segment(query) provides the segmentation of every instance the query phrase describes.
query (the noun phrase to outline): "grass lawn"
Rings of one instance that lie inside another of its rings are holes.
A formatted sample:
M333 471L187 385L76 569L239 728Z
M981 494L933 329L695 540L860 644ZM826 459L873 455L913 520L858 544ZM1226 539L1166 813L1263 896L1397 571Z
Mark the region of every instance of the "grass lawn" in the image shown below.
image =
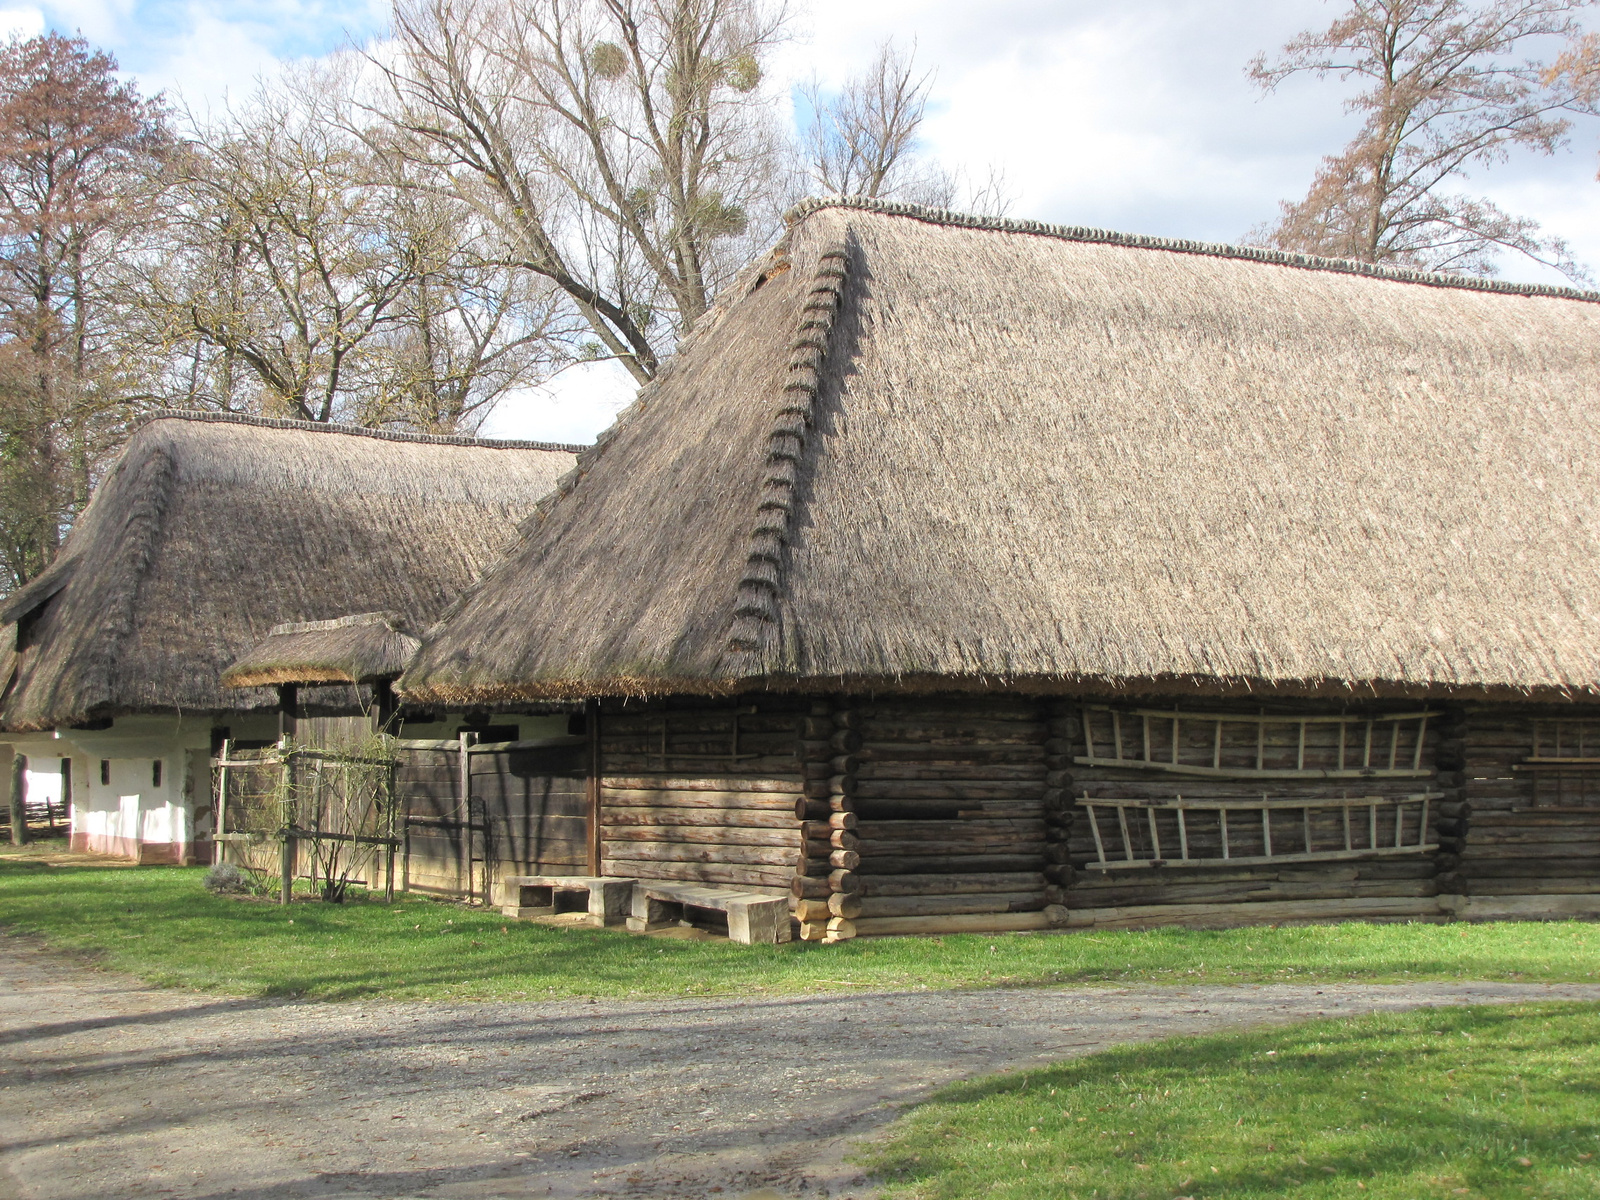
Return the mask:
M1246 1034L1175 1040L1113 1051L1058 1066L953 1086L896 1125L864 1165L889 1182L884 1200L1074 1200L1166 1200L1173 1197L1389 1198L1515 1197L1594 1198L1600 1188L1600 1007L1543 1004L1508 1007L1443 1009L1318 1022Z
M1304 982L1333 980L1498 979L1593 982L1600 979L1600 926L1581 923L1453 925L1349 925L1205 932L1180 930L1043 935L979 935L859 940L835 946L804 944L764 947L628 936L625 932L508 922L496 913L428 900L277 904L211 896L202 887L203 868L52 866L49 853L0 853L0 926L161 984L247 995L302 995L328 999L362 997L486 998L764 994L824 990L1096 983Z

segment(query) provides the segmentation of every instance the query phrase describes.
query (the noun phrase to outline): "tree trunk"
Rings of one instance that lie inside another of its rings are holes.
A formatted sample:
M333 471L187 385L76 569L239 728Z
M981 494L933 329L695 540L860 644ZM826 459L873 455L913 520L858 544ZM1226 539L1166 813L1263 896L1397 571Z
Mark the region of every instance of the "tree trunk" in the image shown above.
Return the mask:
M25 810L25 775L27 759L25 755L17 754L13 749L10 776L10 786L9 807L12 844L18 846L26 845L29 841Z

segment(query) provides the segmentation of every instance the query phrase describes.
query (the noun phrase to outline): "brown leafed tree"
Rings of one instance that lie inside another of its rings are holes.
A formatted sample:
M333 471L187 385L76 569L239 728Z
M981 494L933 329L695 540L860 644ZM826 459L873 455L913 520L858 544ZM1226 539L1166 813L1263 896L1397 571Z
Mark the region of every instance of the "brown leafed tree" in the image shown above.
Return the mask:
M415 164L431 172L435 186L469 201L500 232L507 260L555 284L594 336L589 354L616 358L642 383L653 376L680 332L706 311L717 291L778 224L785 153L769 99L759 92L764 60L781 35L784 14L753 0L400 0L395 13L396 56L373 59L389 84L381 105Z
M1498 254L1507 248L1580 277L1563 242L1540 234L1537 223L1451 189L1471 168L1503 162L1514 148L1549 154L1563 142L1576 99L1575 89L1525 54L1545 39L1574 37L1578 29L1576 14L1589 0L1355 0L1327 29L1299 34L1274 61L1261 56L1249 67L1252 78L1267 91L1302 73L1356 82L1360 89L1345 105L1363 121L1355 138L1338 154L1325 158L1305 198L1283 205L1278 223L1252 232L1251 239L1284 250L1443 271L1493 275Z
M0 46L0 338L5 344L4 381L0 513L6 582L20 584L43 568L55 552L63 526L87 499L94 465L119 435L123 386L107 269L139 214L147 208L152 183L169 143L162 104L116 79L116 62L81 39L49 34Z

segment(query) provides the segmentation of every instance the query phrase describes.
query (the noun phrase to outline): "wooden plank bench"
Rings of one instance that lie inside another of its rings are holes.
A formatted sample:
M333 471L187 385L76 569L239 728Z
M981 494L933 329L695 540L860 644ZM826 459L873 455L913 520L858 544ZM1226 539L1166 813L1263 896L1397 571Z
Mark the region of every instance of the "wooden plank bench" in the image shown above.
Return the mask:
M697 909L704 924L704 914L712 912L726 914L728 939L741 944L777 944L791 940L790 904L789 897L732 888L668 882L636 881L632 887L631 913L626 925L630 932L643 933L694 922Z
M603 927L623 924L627 917L630 898L635 883L633 879L610 877L583 877L513 876L500 880L501 911L508 917L521 918L551 916L563 913L587 913L589 924Z

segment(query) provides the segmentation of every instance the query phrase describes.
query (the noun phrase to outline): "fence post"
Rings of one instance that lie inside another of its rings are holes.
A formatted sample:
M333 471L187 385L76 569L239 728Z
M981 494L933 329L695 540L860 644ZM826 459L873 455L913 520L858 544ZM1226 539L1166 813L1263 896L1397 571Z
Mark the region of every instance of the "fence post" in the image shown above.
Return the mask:
M473 845L475 833L471 799L470 749L474 736L470 731L461 730L458 741L459 763L460 811L464 814L463 833L463 848L465 852L465 868L467 899L471 901L474 889L473 868L475 859Z
M227 843L223 836L227 832L226 823L226 810L228 790L228 767L231 739L223 738L221 744L221 761L217 769L216 784L214 855L214 862L219 864L227 861L226 850Z
M294 757L287 738L280 739L281 764L284 780L284 798L281 819L280 904L286 906L290 904L297 846L292 833L295 813L295 786Z
M394 882L397 796L397 762L391 758L387 768L385 783L387 794L387 806L385 862L385 903L392 903L394 898Z

